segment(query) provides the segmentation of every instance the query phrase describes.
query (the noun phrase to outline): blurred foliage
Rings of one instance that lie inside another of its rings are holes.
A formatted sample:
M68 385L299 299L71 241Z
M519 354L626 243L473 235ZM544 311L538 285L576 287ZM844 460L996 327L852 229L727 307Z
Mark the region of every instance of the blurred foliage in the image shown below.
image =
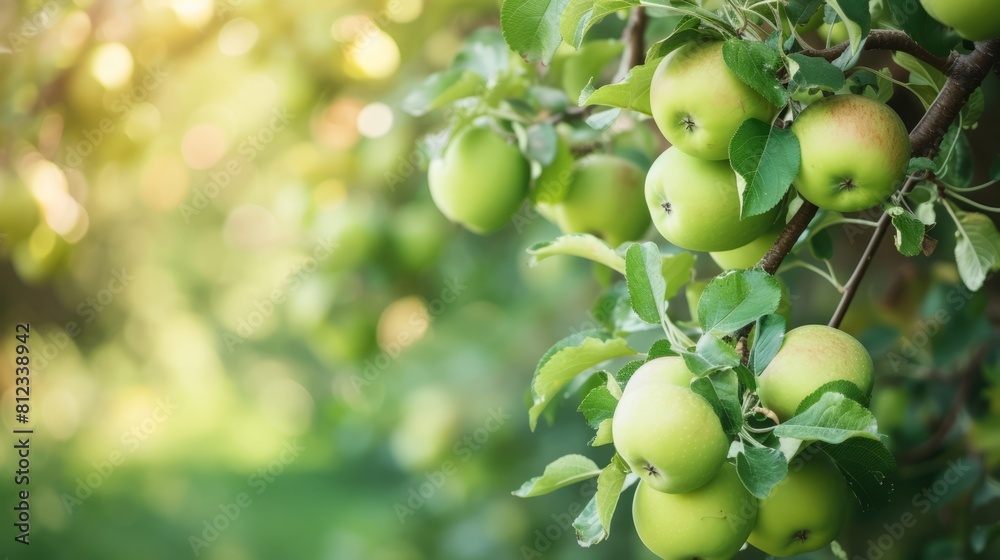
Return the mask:
M590 498L569 490L526 503L509 494L552 459L582 447L591 436L582 422L559 421L529 438L523 398L536 360L553 341L593 320L584 314L600 287L583 263L555 259L528 271L524 249L557 233L540 219L490 238L471 236L446 223L430 202L418 138L438 126L436 117L412 119L400 110L403 97L428 74L446 67L470 31L497 22L498 1L406 0L365 1L161 0L134 2L52 0L3 3L0 14L8 51L0 54L0 233L0 314L9 335L0 346L0 406L5 427L13 428L14 323L32 323L32 545L14 549L8 522L3 546L18 558L172 559L194 555L191 538L206 539L198 557L217 559L316 558L382 560L544 558L651 558L629 530L594 550L579 550L566 519ZM996 334L996 281L981 296L962 293L954 268L921 264L898 267L897 280L871 281L848 321L881 362L875 409L900 456L922 445L947 418L963 364ZM958 558L969 534L999 517L997 482L985 476L1000 463L1000 356L991 343L986 377L971 376L968 399L942 449L900 469L893 504L860 518L845 543L858 552L879 535L959 458L975 466L961 484L952 486L884 558ZM800 323L829 315L830 289L796 270L792 320ZM214 536L205 526L231 511L244 493L251 501ZM17 457L9 445L0 447L0 469L12 474ZM623 22L609 17L594 37L617 37ZM15 488L5 473L0 498L10 508ZM942 309L950 319L933 332L928 327ZM716 273L708 259L701 259L701 278ZM558 411L559 420L576 414L569 403Z

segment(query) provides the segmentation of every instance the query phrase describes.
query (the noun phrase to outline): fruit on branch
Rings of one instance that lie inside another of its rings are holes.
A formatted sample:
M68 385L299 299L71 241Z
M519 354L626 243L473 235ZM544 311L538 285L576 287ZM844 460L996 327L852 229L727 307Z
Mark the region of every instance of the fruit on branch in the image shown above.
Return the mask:
M644 481L638 484L633 503L633 520L640 539L653 553L665 560L728 560L734 557L746 541L755 523L758 512L758 501L742 484L733 465L726 463L712 480L697 490L681 494L668 494L657 491Z
M994 1L990 0L921 0L921 4L931 17L940 22L955 29L965 39L975 41L991 39L1000 37L1000 10Z
M772 489L768 497L760 501L756 523L749 537L749 543L768 554L782 558L814 551L829 545L845 525L849 509L850 491L843 476L837 467L825 453L812 448L808 448L789 465L789 472L786 478Z
M833 24L822 23L818 28L817 32L822 39L830 45L836 45L845 42L849 40L849 34L846 26L843 22L839 21Z
M845 332L823 325L806 325L792 330L786 333L779 351L758 378L758 395L763 406L775 412L783 422L793 417L801 401L825 384L839 380L845 380L854 384L867 396L871 394L874 378L874 368L871 356L859 341Z
M589 233L600 237L613 246L642 238L649 228L650 218L644 202L644 174L642 169L632 162L621 157L604 154L593 154L576 162L565 198L545 210L564 233ZM539 187L544 189L546 184L539 180Z
M526 196L530 177L530 166L516 146L510 144L486 127L470 127L458 134L447 147L442 157L431 162L428 177L432 198L440 211L449 219L478 234L492 233L502 227L518 209Z
M820 208L840 212L853 212L868 209L886 200L900 185L906 174L911 153L908 131L899 116L885 104L861 95L836 95L814 103L804 110L791 127L801 146L801 166L793 185L803 197Z
M821 6L805 23L797 24L796 26L796 30L800 35L817 30L823 23L824 19L824 6ZM785 8L781 8L783 12Z
M665 383L682 387L689 387L695 376L686 366L683 358L676 356L667 356L651 360L638 368L631 378L628 383L632 385L634 391L640 391L643 386L648 383L653 384Z
M653 118L668 141L688 155L702 159L717 160L728 159L729 143L741 124L747 119L755 118L769 123L778 109L738 78L728 67L723 58L721 41L699 41L684 45L664 58L657 68L651 81L650 98Z
M652 361L637 370L628 383L614 414L612 425L613 440L618 453L638 476L651 488L658 492L677 493L689 492L704 485L715 476L725 461L730 443L712 406L703 398L688 388L683 378L691 375L680 357L671 357Z
M733 250L762 235L774 224L780 211L780 206L767 213L740 220L740 202L735 173L727 161L709 161L687 155L676 147L672 147L659 156L646 177L645 194L649 212L657 229L666 240L677 246L688 250L710 252Z
M768 252L785 226L779 219L769 230L746 245L729 251L714 252L710 253L712 260L725 271L737 269L748 269L754 267Z

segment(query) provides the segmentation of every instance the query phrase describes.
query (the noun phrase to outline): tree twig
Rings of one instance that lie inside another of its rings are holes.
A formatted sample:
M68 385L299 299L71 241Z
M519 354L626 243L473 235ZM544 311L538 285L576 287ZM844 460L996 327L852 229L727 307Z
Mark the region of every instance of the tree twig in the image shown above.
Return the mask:
M972 94L980 85L1000 59L1000 40L976 42L976 49L970 54L957 57L952 66L949 79L933 104L910 134L912 152L914 156L929 156L934 152ZM836 329L840 326L877 250L891 223L891 216L883 214L860 261L847 284L841 300L828 325ZM903 186L904 195L915 187L917 182L912 176Z
M893 30L872 30L864 45L864 50L893 50L907 53L928 64L947 75L951 74L955 63L959 60L960 56L955 53L947 57L940 57L926 50L904 32ZM850 46L850 42L848 41L825 49L807 49L800 52L806 56L819 57L832 61L841 56Z
M617 83L623 80L631 69L644 63L645 59L645 34L648 24L648 16L644 7L636 7L631 11L628 21L624 30L622 39L626 46L619 68L612 83Z
M937 429L927 441L903 454L898 461L902 464L913 464L932 455L944 444L959 418L961 412L964 408L969 396L974 381L987 355L987 348L983 346L974 356L966 367L957 375L959 384L951 406L947 414L942 420Z

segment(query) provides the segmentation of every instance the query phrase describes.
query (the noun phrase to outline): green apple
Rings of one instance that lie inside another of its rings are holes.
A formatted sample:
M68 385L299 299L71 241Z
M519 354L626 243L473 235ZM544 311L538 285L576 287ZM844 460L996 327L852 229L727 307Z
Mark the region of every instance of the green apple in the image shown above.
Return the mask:
M478 234L492 233L502 227L520 207L527 193L530 177L530 166L517 147L508 143L489 129L482 127L470 127L459 133L447 147L442 157L431 162L429 170L429 181L432 198L439 209L447 218Z
M655 385L664 383L681 387L689 387L695 376L687 367L683 359L678 356L667 356L651 360L638 368L627 384L632 386L634 391L639 391L643 385L649 383Z
M705 484L714 477L725 461L730 443L712 406L703 398L684 385L679 383L685 375L682 358L672 360L650 362L638 370L629 381L614 414L612 425L612 435L617 452L644 482L659 492L678 493L689 492Z
M687 250L710 252L733 250L762 235L775 223L780 207L761 215L740 220L740 202L735 173L727 161L709 161L687 155L675 146L665 151L653 164L646 178L645 194L649 212L658 231L670 243Z
M658 492L644 481L639 483L633 502L633 520L640 539L653 553L665 560L731 560L746 541L757 519L758 513L758 501L742 484L733 465L726 463L712 480L697 490L681 494L669 494Z
M785 226L779 219L769 230L746 245L729 251L713 252L709 254L717 265L725 271L739 269L748 269L754 267L767 253L771 248Z
M850 491L840 471L824 453L818 452L805 458L800 457L793 461L787 477L772 489L768 497L760 501L756 523L749 537L749 543L768 554L782 558L806 553L828 546L836 537L846 523L849 507Z
M842 22L837 22L833 24L822 23L818 28L818 33L829 45L836 45L845 42L849 40L849 34L846 25Z
M796 30L799 35L811 32L816 30L823 24L825 5L823 5L804 23L796 25Z
M1000 37L1000 8L994 0L921 0L921 4L931 17L945 25L952 27L966 39L974 41L991 39Z
M803 197L820 208L840 212L854 212L868 209L884 201L898 188L906 174L911 154L909 136L905 125L896 113L885 104L861 95L834 95L808 106L793 123L792 129L799 141L801 150L801 166L793 185Z
M630 161L620 157L604 154L594 154L579 160L574 166L568 191L561 201L553 205L553 216L557 225L566 233L589 233L602 238L613 246L642 238L649 228L650 218L644 200L644 174L642 169Z
M758 395L765 407L775 412L782 421L793 417L798 406L806 397L827 383L839 380L849 381L858 387L866 396L871 394L874 378L874 368L871 356L859 341L847 333L824 325L806 325L792 330L786 333L779 351L758 378Z
M650 99L653 118L667 140L686 154L702 159L717 160L728 159L729 145L734 134L745 120L753 118L768 122L776 115L777 108L740 80L728 67L723 59L721 42L707 42L699 41L684 45L664 58L657 68L651 82Z

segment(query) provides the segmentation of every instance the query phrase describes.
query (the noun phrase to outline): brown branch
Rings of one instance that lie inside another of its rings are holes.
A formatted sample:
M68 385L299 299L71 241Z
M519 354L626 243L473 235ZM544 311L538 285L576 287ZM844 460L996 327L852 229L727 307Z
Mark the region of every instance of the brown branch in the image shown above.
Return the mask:
M912 153L917 157L932 155L972 94L982 83L1000 59L1000 40L976 42L976 49L970 54L956 57L951 69L950 77L935 101L921 120L910 134ZM883 214L869 243L851 278L845 286L845 290L837 309L828 325L836 329L840 326L877 250L891 223L891 216ZM906 194L916 186L917 180L912 177L903 185L902 194Z
M951 74L954 64L961 58L955 52L947 57L940 57L926 50L904 32L892 30L872 30L864 45L864 50L888 50L905 52L928 64L947 75ZM829 61L833 61L840 57L850 46L850 41L825 49L806 49L800 52L806 56L821 57Z
M981 368L982 364L986 357L988 348L984 346L975 355L966 367L957 375L959 384L951 406L946 416L942 420L937 429L927 441L903 454L898 461L902 464L913 464L932 455L943 446L958 420L959 416L967 401L974 381Z
M769 274L774 275L782 263L818 211L816 206L804 200L802 205L780 234L772 247L759 262L757 266L761 267Z
M622 81L631 69L644 63L646 54L645 35L648 24L648 16L644 7L636 7L631 12L622 36L622 41L627 45L617 73L614 79L614 83Z

